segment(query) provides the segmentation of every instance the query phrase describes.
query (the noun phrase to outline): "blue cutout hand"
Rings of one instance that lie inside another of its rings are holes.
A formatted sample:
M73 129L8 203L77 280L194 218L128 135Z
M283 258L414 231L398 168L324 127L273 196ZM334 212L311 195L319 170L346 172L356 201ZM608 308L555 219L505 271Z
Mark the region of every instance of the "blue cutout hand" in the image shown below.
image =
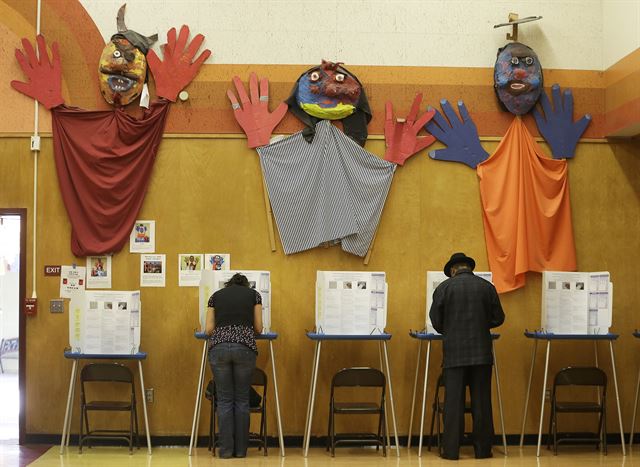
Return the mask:
M554 84L552 88L553 110L549 100L545 92L542 92L539 101L545 114L543 115L535 108L533 114L539 131L543 136L551 148L554 159L570 158L574 157L575 149L578 141L591 121L591 115L587 114L576 122L573 122L573 96L570 89L564 91L562 96L559 84Z
M481 146L476 126L470 117L465 105L462 101L458 101L458 106L461 118L460 120L448 100L441 100L441 106L449 122L437 110L432 120L426 126L427 131L448 147L444 149L429 151L429 155L432 159L461 162L474 169L480 163L488 158L488 154Z

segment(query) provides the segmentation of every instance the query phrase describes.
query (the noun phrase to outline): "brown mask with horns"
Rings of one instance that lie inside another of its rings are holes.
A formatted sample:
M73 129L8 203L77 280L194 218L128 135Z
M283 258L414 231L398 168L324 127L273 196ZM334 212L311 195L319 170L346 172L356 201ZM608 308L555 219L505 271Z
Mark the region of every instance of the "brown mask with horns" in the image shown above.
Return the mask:
M112 36L110 41L103 50L99 64L99 81L101 94L108 103L121 106L126 105L138 98L142 92L147 76L147 65L146 54L149 48L157 39L157 33L149 37L143 36L132 30L128 30L124 22L125 4L119 9L117 17L117 26L118 32Z

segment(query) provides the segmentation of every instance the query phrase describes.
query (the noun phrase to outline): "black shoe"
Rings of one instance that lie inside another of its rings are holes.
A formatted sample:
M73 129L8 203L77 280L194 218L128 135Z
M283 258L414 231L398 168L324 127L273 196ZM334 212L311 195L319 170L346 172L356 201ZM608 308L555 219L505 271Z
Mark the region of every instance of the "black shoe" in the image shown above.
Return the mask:
M451 460L459 460L459 456L450 456L443 453L439 455L442 459Z
M478 455L475 456L476 459L481 459L492 458L493 456L493 455L490 451L488 454Z

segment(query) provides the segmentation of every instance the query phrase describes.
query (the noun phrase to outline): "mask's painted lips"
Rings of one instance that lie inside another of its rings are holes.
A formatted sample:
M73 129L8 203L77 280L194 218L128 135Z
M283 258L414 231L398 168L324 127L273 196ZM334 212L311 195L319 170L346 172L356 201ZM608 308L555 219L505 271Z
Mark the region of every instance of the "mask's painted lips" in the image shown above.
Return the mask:
M108 78L108 84L112 91L120 93L125 92L132 88L135 82L127 77L120 75L110 75Z
M518 95L523 94L527 92L531 89L531 84L527 83L517 80L509 81L508 88L509 92L514 95Z

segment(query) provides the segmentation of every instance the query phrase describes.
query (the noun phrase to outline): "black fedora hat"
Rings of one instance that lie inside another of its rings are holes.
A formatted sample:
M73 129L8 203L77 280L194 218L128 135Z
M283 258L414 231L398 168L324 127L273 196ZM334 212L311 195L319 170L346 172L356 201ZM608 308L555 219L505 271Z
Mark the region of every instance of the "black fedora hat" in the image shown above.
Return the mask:
M459 253L454 253L444 267L444 272L447 277L451 277L451 267L456 264L462 263L466 263L472 270L475 268L475 260L472 258L467 256L461 252L457 252Z

